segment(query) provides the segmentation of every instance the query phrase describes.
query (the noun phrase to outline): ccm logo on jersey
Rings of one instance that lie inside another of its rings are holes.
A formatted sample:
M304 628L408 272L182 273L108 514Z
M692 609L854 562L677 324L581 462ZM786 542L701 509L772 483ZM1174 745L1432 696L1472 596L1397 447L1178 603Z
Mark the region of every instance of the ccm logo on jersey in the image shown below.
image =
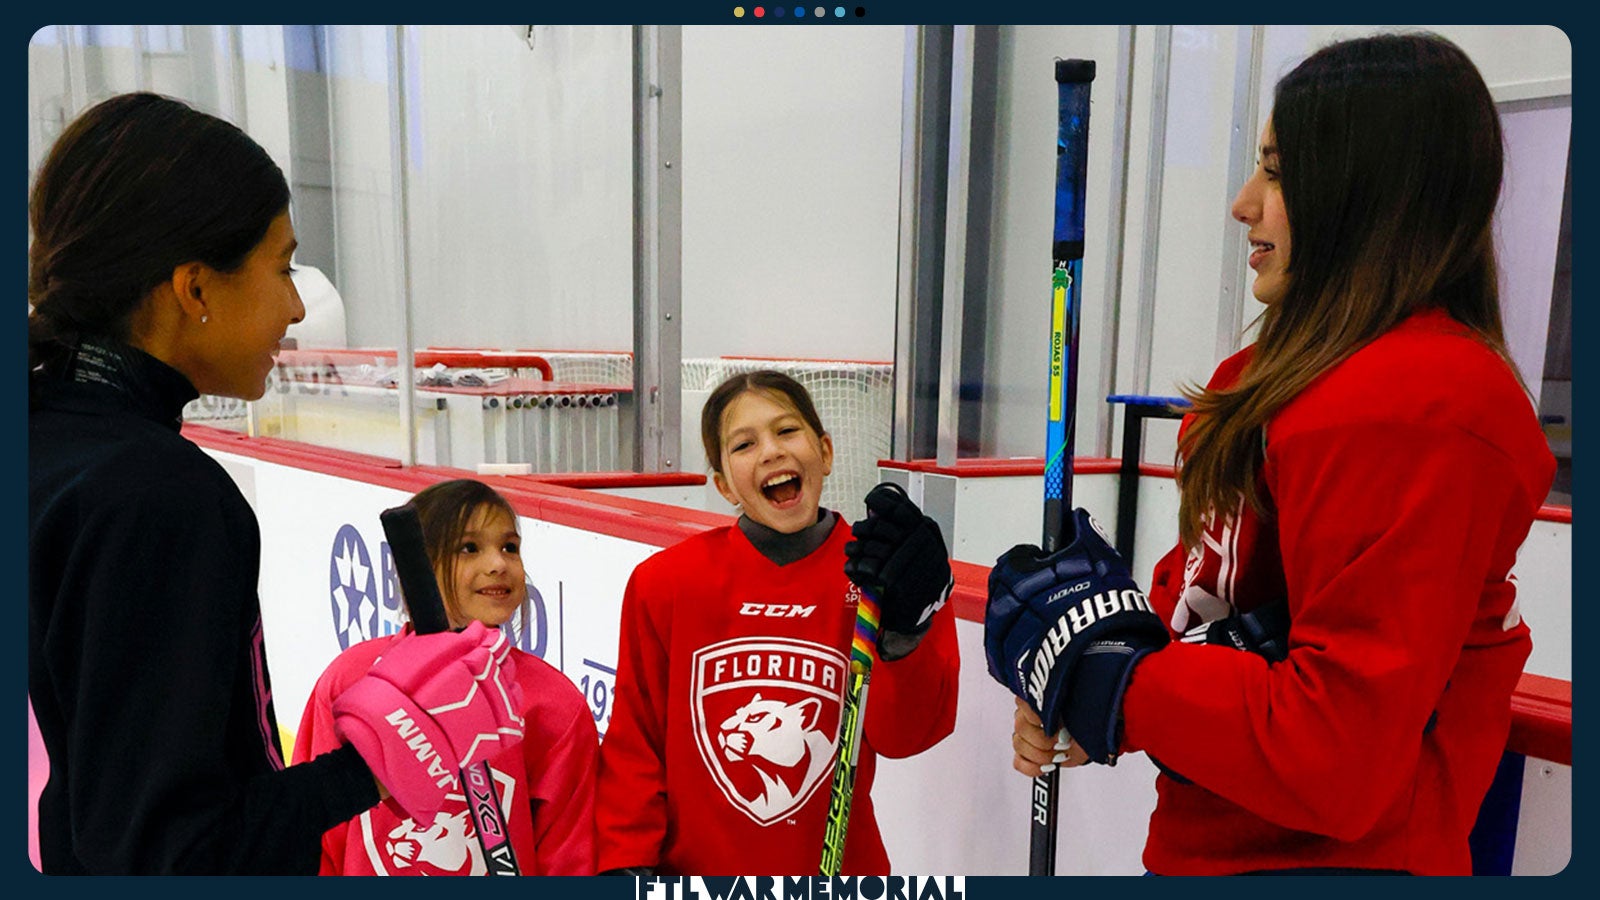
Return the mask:
M427 763L428 776L436 778L436 785L441 788L456 787L456 777L441 764L438 754L416 724L403 709L396 709L384 718L395 727L396 732L415 753L419 762Z
M742 604L739 615L778 618L808 617L816 610L816 606L809 606L782 604L768 604L748 602Z
M1072 639L1100 620L1124 612L1152 612L1144 593L1133 589L1106 591L1087 597L1068 609L1049 630L1032 660L1032 670L1028 680L1028 690L1036 707L1043 705L1043 694L1054 666Z

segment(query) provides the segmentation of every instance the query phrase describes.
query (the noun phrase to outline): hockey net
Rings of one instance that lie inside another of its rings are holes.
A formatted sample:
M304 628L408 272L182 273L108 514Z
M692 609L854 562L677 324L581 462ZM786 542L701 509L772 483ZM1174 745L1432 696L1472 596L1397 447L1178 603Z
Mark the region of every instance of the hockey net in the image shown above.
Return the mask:
M552 380L557 382L622 387L631 387L633 382L633 354L626 352L589 351L541 351L536 352L551 365L553 376Z
M809 392L835 447L833 469L823 488L822 504L853 519L864 514L863 497L878 480L877 462L890 456L892 431L893 369L889 362L875 362L722 357L683 359L680 371L684 471L710 471L702 457L699 436L700 413L709 392L731 375L771 368L794 377ZM469 469L481 462L534 462L536 471L607 471L626 466L621 457L586 464L573 455L544 457L533 449L581 442L563 432L592 417L545 415L539 429L549 432L536 439L525 434L520 446L515 445L518 429L504 430L508 445L500 447L500 431L486 431L481 460L456 451L449 454L450 464ZM634 378L632 353L612 351L540 351L531 351L549 363L555 383L631 388ZM242 401L204 396L185 409L185 419L244 432L248 426L248 410ZM344 449L378 453L392 452L392 437L385 441L354 432L350 440L334 440L328 435L295 435L299 439ZM586 446L596 441L616 445L627 422L615 421L610 437L588 436ZM269 390L269 400L288 388L288 383L275 384L279 391ZM342 398L351 405L364 402L359 397ZM615 407L599 411L617 418Z

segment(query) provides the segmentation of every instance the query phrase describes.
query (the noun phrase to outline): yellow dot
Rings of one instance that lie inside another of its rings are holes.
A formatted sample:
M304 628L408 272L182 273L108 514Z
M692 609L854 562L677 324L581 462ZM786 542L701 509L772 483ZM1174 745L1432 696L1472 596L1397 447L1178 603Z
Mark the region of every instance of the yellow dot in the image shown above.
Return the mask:
M734 7L734 14L736 18L741 18L745 15L745 11L743 7Z

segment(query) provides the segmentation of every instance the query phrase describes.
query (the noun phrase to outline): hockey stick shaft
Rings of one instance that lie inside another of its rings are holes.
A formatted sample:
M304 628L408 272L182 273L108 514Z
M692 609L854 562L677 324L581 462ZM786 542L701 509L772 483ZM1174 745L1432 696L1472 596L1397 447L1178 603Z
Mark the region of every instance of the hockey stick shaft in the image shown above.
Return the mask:
M382 511L380 517L391 551L397 575L417 634L437 633L449 630L449 619L426 550L424 537L415 506L407 504ZM489 875L516 876L519 871L510 840L509 831L487 759L462 768L459 775Z
M858 602L851 650L849 688L841 714L838 747L831 787L819 874L826 876L838 875L841 871L851 810L873 661L872 650L879 626L879 611L876 598L863 591Z
M1075 408L1078 369L1079 299L1084 233L1090 88L1096 71L1093 60L1056 60L1055 73L1058 86L1058 133L1052 287L1052 303L1042 549L1048 554L1060 548L1069 530L1072 502ZM1054 769L1035 778L1032 782L1029 875L1055 875L1060 769Z

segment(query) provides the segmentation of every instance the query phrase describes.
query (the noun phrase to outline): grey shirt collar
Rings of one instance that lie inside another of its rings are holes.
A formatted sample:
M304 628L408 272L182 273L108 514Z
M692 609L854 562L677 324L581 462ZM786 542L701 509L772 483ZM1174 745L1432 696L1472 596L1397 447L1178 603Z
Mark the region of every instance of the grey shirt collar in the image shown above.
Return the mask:
M754 521L745 515L741 515L737 522L739 529L759 552L778 566L784 566L808 556L826 541L833 529L838 514L820 507L817 522L797 532L788 534L782 533Z

